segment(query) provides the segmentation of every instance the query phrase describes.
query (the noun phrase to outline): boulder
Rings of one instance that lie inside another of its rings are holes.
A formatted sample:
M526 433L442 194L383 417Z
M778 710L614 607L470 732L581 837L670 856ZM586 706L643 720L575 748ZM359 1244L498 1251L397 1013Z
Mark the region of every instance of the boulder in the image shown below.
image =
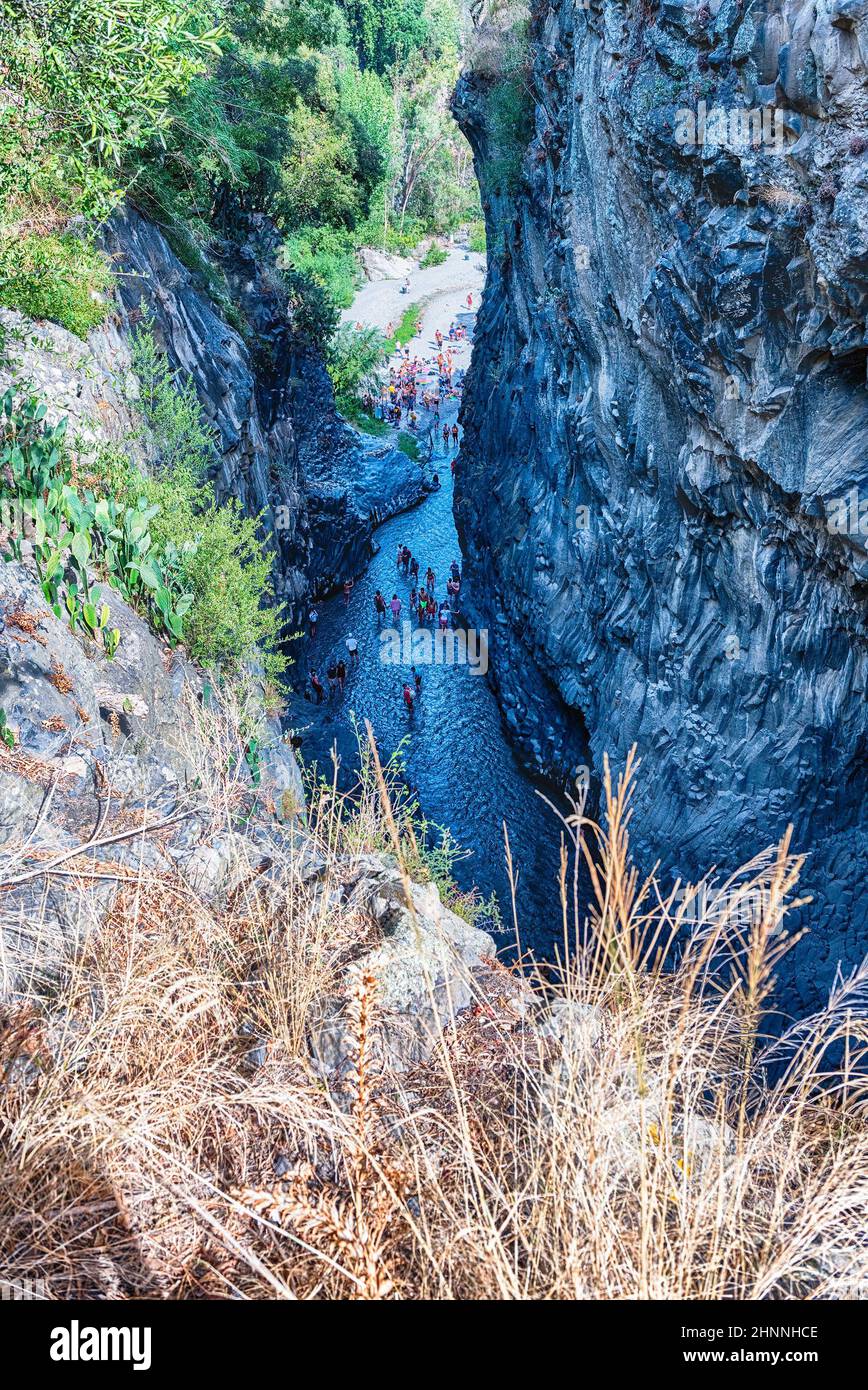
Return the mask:
M468 925L442 903L436 884L410 884L409 900L397 863L389 856L367 856L354 861L342 893L346 903L372 917L382 935L378 945L353 962L356 970L374 976L377 992L377 1047L381 1065L400 1071L428 1057L443 1029L474 1000L474 972L496 953L494 941L488 934ZM335 997L325 1002L310 1034L310 1050L320 1072L341 1074L352 1053L343 998Z
M411 259L380 251L374 248L366 247L359 250L358 257L365 278L369 281L402 280L414 269L414 263Z

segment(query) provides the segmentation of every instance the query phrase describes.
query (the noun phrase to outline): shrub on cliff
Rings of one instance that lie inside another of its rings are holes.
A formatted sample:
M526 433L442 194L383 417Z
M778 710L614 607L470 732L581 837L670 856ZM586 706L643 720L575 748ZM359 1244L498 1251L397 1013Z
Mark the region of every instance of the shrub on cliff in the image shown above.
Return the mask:
M260 533L259 518L246 516L236 498L218 504L212 487L186 465L145 477L127 458L117 455L96 465L106 471L114 497L128 505L140 499L156 511L149 524L157 550L176 555L180 581L192 597L184 622L184 641L192 657L202 665L232 675L246 663L260 659L267 675L272 678L280 675L287 663L278 650L283 627L282 608L276 604L271 577L272 558Z
M10 389L0 404L0 534L11 557L20 558L26 532L46 600L57 615L67 614L72 627L107 642L100 626L101 599L92 577L111 585L172 643L183 640L196 661L230 674L260 659L268 677L277 677L287 665L279 650L283 620L271 585L271 556L260 533L259 518L245 516L236 498L221 505L203 474L217 461L214 444L190 380L172 375L165 357L157 351L148 327L136 334L133 354L141 385L139 404L156 473L145 477L121 448L103 448L94 460L79 449L76 457L66 437L65 420L49 427L44 402L17 399Z
M42 204L59 205L64 213L103 217L122 197L121 164L127 153L170 124L172 102L219 51L220 30L214 27L221 10L220 0L149 0L148 5L120 5L111 0L51 0L38 4L28 0L0 0L0 200L5 220Z
M533 133L535 105L530 82L532 60L528 37L529 7L522 3L506 3L492 7L486 15L474 28L468 38L465 57L467 68L487 81L487 121L493 145L490 167L491 186L500 191L513 191L519 179L524 152Z
M72 218L81 218L91 228L120 202L131 174L123 168L130 153L167 129L172 120L172 104L217 54L222 31L214 25L222 7L218 0L154 0L147 5L120 5L114 0L0 0L0 301L34 318L49 318L82 337L106 316L105 292L110 283L104 261L86 239L64 234Z
M472 252L479 253L485 253L487 246L485 224L483 220L479 219L472 223L469 230L468 242L469 248Z
M376 374L386 357L386 342L381 333L374 328L358 329L348 324L342 326L334 335L329 345L327 363L337 402L340 408L345 410L355 404L358 392L362 387L377 387Z
M35 320L49 320L59 324L81 338L105 319L110 307L109 292L113 284L113 277L105 256L85 238L70 233L5 237L0 233L0 304Z
M271 579L272 558L261 532L260 519L245 515L237 498L219 503L206 474L218 461L213 434L204 419L191 379L172 372L166 356L157 347L148 323L134 332L131 359L141 387L137 403L144 422L148 452L156 463L152 474L145 477L123 451L103 451L95 466L103 490L127 506L142 500L156 510L149 524L156 547L177 557L178 576L193 598L184 623L184 638L193 657L203 665L233 671L260 655L269 676L279 675L287 663L278 651L282 628L282 609L276 604Z
M113 657L121 634L108 626L109 613L93 575L113 586L129 603L147 615L155 629L174 643L184 636L184 617L192 597L185 592L176 554L167 547L155 546L150 526L154 513L137 496L122 504L93 490L92 479L79 481L76 464L67 446L65 418L53 426L46 422L46 406L34 398L19 400L10 388L3 397L0 421L0 527L3 559L21 559L26 538L44 598L58 619L63 619L92 640L101 642L108 656Z
M347 231L327 226L301 227L286 238L284 253L287 264L298 275L307 277L325 290L334 304L342 309L351 305L360 280L360 273L354 254L352 238Z

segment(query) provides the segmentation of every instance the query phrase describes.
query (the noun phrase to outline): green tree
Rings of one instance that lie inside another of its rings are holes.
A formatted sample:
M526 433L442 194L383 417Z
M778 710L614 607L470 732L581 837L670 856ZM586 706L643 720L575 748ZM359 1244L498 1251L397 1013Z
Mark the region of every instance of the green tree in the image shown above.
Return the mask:
M0 201L8 209L29 201L57 201L67 211L102 216L122 197L121 168L125 154L167 128L172 118L171 104L219 53L224 30L220 27L221 0L52 0L0 0Z

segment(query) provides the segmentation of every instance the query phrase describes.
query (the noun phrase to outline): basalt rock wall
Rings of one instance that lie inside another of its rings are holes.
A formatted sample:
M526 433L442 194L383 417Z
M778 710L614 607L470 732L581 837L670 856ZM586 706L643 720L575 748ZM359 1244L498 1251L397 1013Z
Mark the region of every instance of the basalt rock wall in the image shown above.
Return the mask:
M809 853L802 884L814 897L810 934L784 966L786 1003L803 1012L826 993L840 961L850 969L868 949L866 790L866 616L868 480L866 366L868 267L868 6L861 0L695 5L561 0L533 8L525 59L498 61L496 36L480 37L476 67L463 75L454 98L455 113L473 144L487 221L489 272L465 399L456 509L472 591L492 629L490 657L503 707L525 754L561 780L586 761L595 793L605 751L619 768L634 743L642 760L632 830L636 850L676 875L735 866L794 826L793 846Z
M191 377L219 445L212 478L219 499L237 496L248 514L261 516L263 532L274 552L275 589L286 605L291 625L302 619L308 598L325 593L363 569L369 557L374 522L417 502L427 488L422 467L386 442L362 437L339 416L320 347L296 327L278 269L281 244L272 224L264 216L237 214L209 252L229 289L236 327L197 277L175 255L159 228L128 206L109 222L103 240L118 277L121 338L126 342L144 320L149 321L175 368Z

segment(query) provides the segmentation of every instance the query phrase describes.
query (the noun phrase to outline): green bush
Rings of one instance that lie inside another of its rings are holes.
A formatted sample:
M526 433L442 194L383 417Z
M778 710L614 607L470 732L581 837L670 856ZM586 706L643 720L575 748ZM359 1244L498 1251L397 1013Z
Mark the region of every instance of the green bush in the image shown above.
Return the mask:
M236 498L218 505L212 488L186 466L151 476L143 475L128 456L118 451L103 451L95 465L102 487L121 506L141 502L152 513L149 524L155 552L177 557L178 576L191 597L184 621L184 639L192 657L205 667L218 667L230 674L260 655L267 675L275 679L287 666L278 649L282 633L281 609L274 604L270 556L259 534L258 519L245 516Z
M405 255L411 252L428 230L421 220L408 216L404 218L403 226L390 220L386 227L383 210L383 191L381 187L372 200L372 210L367 217L356 229L353 235L353 242L356 247L370 247L398 255Z
M340 318L339 308L324 287L308 277L291 270L283 270L280 276L287 293L290 316L295 329L310 342L325 346L336 331Z
M146 319L146 325L135 331L131 340L131 363L140 387L138 405L150 437L151 450L158 454L161 468L167 472L185 472L200 476L217 461L214 432L204 421L198 396L190 378L173 373L165 353L158 349L150 324Z
M438 266L444 263L448 258L448 252L437 243L432 243L421 262L421 268L429 268Z
M73 234L60 235L29 235L22 238L4 238L0 243L0 304L19 311L29 318L56 322L81 338L106 318L110 305L107 297L114 281L105 257L89 242Z
M494 185L503 191L514 192L518 186L525 152L533 134L534 105L523 70L519 69L503 77L493 88L489 97L489 122L495 154L491 164L491 178Z
M486 233L484 220L480 219L471 223L469 231L468 243L470 251L477 253L485 253L487 245L486 238Z
M172 118L171 104L219 53L223 31L215 26L223 8L218 0L148 0L148 4L122 4L115 0L49 0L38 4L1 0L3 117L0 121L0 208L34 199L60 203L66 212L102 217L124 196L118 169L124 156L167 128Z
M381 438L389 433L390 427L387 422L369 414L360 407L358 401L350 399L338 402L339 408L346 418L362 432L371 436Z
M139 495L122 502L76 486L72 462L65 443L66 419L53 426L46 424L46 406L34 398L19 402L11 388L2 399L2 436L0 440L0 497L16 506L9 534L11 557L21 559L25 527L29 530L36 570L45 599L58 618L67 617L73 631L80 629L94 641L101 641L107 657L113 657L120 640L120 630L107 628L110 612L92 578L94 572L150 617L153 626L173 642L184 637L183 620L193 598L184 588L180 554L171 547L155 545L151 525L157 511Z
M496 62L490 73L495 80L489 91L487 117L493 150L489 176L495 188L503 192L514 192L520 180L524 155L534 131L535 105L530 83L531 59L527 20L522 18L510 27L497 33Z
M271 576L272 557L260 536L259 518L245 516L236 498L219 504L204 474L217 459L213 433L204 421L192 381L172 373L165 355L157 350L150 325L146 325L135 332L132 345L133 367L140 379L141 393L138 403L158 467L153 477L143 477L127 458L103 458L102 475L120 501L141 497L157 509L150 523L155 545L179 556L180 573L193 598L185 624L185 638L192 656L202 664L234 671L261 652L267 675L277 676L287 665L278 650L282 629L282 609L275 604Z
M362 387L374 387L376 370L385 360L385 340L376 328L357 329L351 325L343 325L333 336L328 349L328 367L339 406L347 413L345 407L353 402Z
M404 431L398 433L397 448L413 461L419 461L420 457L420 451L418 443L414 436Z
M217 505L212 487L185 469L151 478L131 474L128 497L140 491L159 510L150 524L157 546L172 547L182 555L183 580L193 597L185 625L185 639L192 656L203 665L233 672L261 652L267 675L276 676L286 667L277 650L282 628L282 610L275 605L271 577L271 557L260 537L258 519L246 516L236 498Z
M299 275L308 278L324 289L334 304L343 309L351 306L360 281L360 274L354 252L352 239L349 233L340 229L325 227L304 227L287 237L284 246L285 259L289 267Z

